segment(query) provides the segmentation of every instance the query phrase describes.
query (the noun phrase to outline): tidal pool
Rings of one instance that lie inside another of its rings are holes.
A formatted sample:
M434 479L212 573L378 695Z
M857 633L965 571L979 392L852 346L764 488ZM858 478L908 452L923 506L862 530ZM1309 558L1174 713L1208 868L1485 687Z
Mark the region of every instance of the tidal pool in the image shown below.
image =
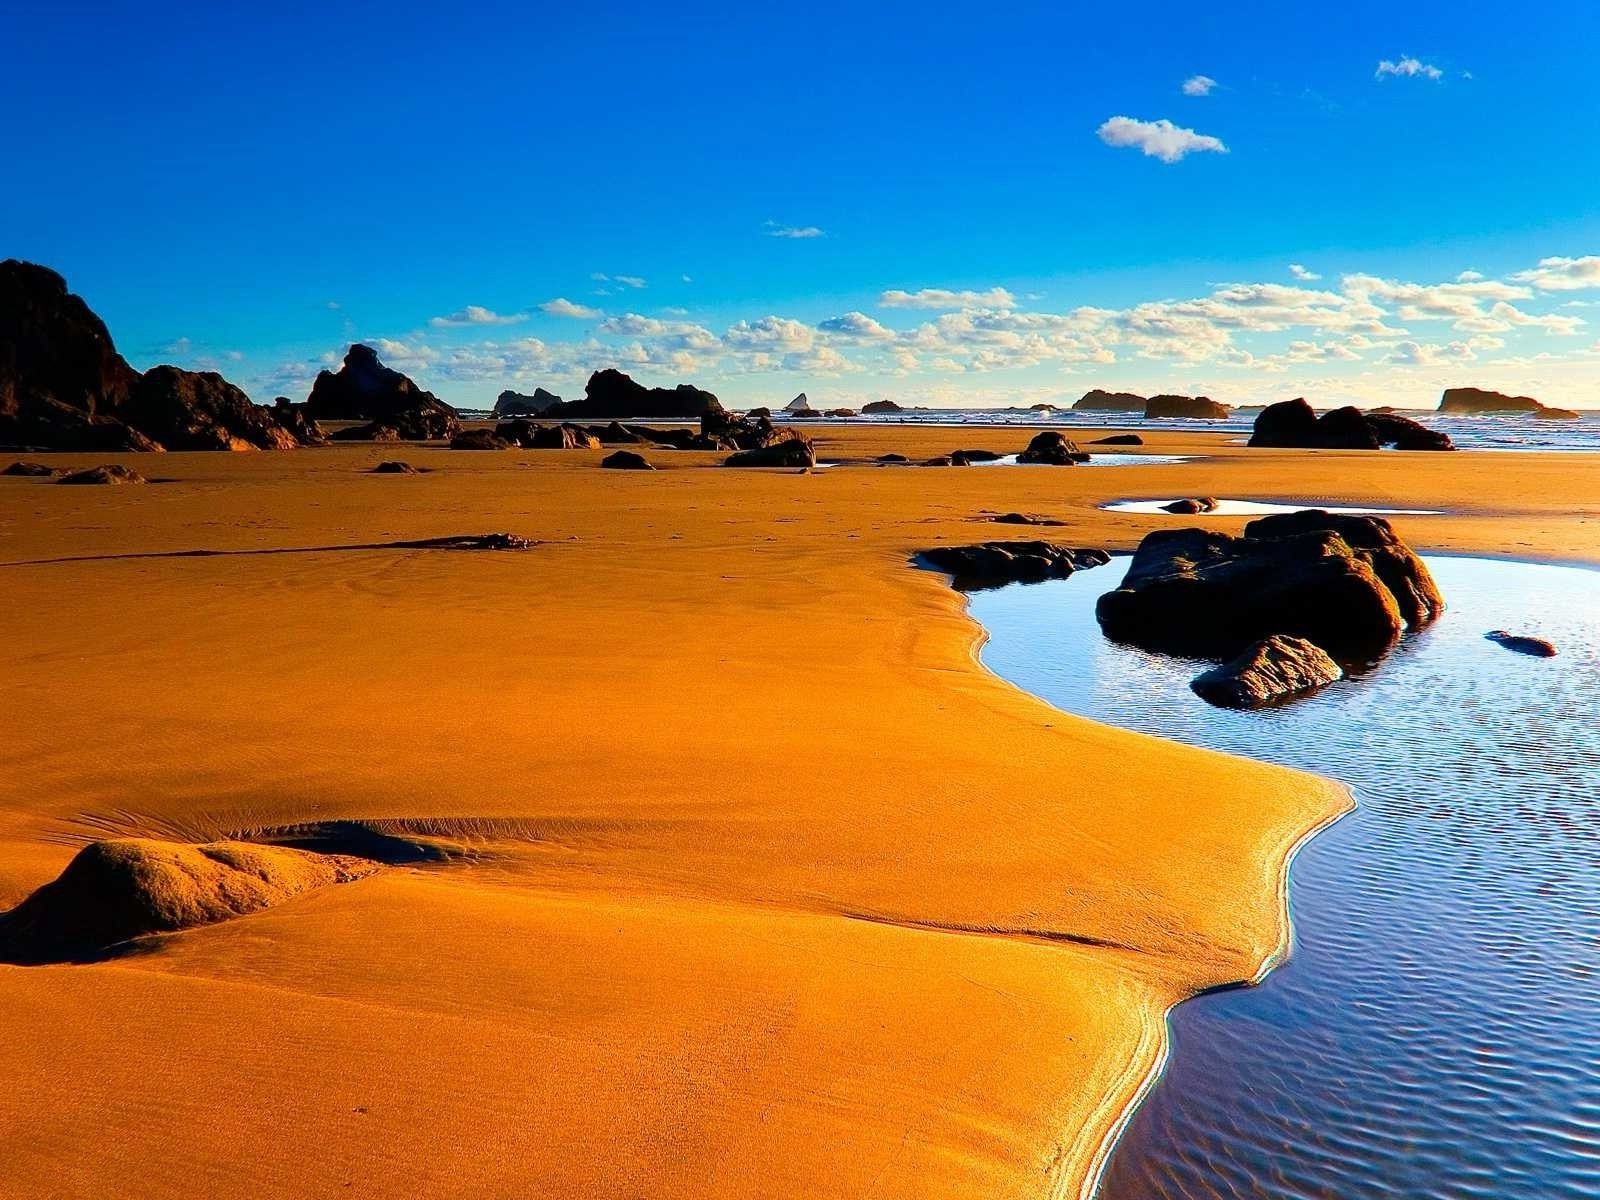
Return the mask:
M1093 602L1122 579L1126 559L1062 580L972 594L971 611L991 635L982 659L995 672L1070 712L1159 736L1319 772L1352 785L1358 810L1308 842L1291 868L1292 956L1260 985L1202 996L1172 1011L1169 1066L1117 1144L1097 1195L1103 1200L1208 1200L1230 1198L1465 1200L1591 1200L1600 1193L1600 571L1472 558L1429 557L1449 609L1434 627L1408 638L1378 669L1287 707L1252 713L1211 708L1187 687L1199 664L1114 645L1098 633ZM1550 638L1561 652L1550 660L1514 655L1483 636L1499 628Z
M1173 464L1194 461L1197 456L1185 455L1138 454L1115 452L1097 453L1092 451L1089 462L1074 465L1085 466L1125 466ZM1022 464L1018 462L1019 454L1009 454L990 461L974 462L972 466L994 467L1001 466L1045 466L1050 464Z
M1326 512L1344 514L1395 515L1439 515L1441 510L1338 506L1322 504L1260 501L1218 498L1216 508L1205 513L1195 514L1170 514L1163 507L1182 497L1167 497L1162 499L1127 500L1108 503L1101 506L1104 510L1186 517L1222 515L1258 515L1302 511L1308 508L1316 508Z

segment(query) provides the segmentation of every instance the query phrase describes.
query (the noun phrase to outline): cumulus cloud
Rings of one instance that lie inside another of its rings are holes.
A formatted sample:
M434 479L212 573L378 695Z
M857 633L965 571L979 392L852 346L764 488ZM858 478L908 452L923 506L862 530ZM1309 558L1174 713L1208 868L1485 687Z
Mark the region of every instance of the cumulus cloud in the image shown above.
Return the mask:
M863 341L894 339L896 334L873 318L858 311L853 311L819 322L818 330L842 338Z
M1180 127L1165 119L1149 122L1122 116L1113 116L1098 128L1098 136L1107 146L1138 149L1147 156L1155 157L1168 164L1175 163L1190 154L1199 152L1228 153L1227 147L1216 137L1198 134L1194 130Z
M1289 268L1290 275L1297 280L1304 281L1316 281L1322 279L1321 275L1298 263L1290 263Z
M564 297L557 297L538 306L544 314L556 317L578 319L595 319L601 316L600 310L576 303Z
M826 237L825 231L815 225L800 226L780 224L769 220L766 224L766 234L771 237L795 240L805 240Z
M970 308L986 308L1009 309L1016 307L1015 297L1004 287L993 287L983 291L925 288L915 292L894 289L881 292L879 303L881 307L943 310Z
M1398 60L1383 60L1378 63L1375 74L1375 78L1394 77L1416 77L1436 81L1442 79L1443 71L1414 57L1402 55Z
M1197 74L1185 80L1180 89L1184 95L1194 97L1203 97L1209 95L1218 84L1215 80L1202 74Z
M1537 267L1511 275L1512 280L1530 285L1542 291L1569 291L1600 288L1600 254L1581 257L1550 257L1539 260Z
M466 326L508 325L519 323L528 319L528 313L498 314L484 306L469 305L464 308L448 315L430 318L429 325L439 328Z

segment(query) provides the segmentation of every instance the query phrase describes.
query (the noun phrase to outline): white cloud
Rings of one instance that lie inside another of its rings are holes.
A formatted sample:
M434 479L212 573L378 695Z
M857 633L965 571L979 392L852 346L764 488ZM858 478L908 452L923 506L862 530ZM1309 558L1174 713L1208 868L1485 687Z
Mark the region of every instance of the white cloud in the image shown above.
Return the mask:
M1516 282L1529 284L1542 291L1569 291L1600 288L1600 254L1581 257L1550 257L1539 260L1537 267L1514 274L1510 278Z
M1387 76L1402 77L1419 77L1437 81L1443 77L1443 71L1437 67L1410 56L1403 55L1397 61L1383 60L1379 62L1374 76L1381 79Z
M896 334L873 318L858 311L852 311L839 316L822 321L817 328L823 332L843 338L861 341L888 340L895 338Z
M1190 153L1203 152L1227 153L1227 147L1219 139L1177 126L1167 119L1149 122L1116 115L1099 126L1098 135L1106 145L1121 148L1138 148L1145 156L1155 157L1168 164L1175 163Z
M429 324L437 328L491 325L507 325L519 323L528 319L528 313L521 313L502 315L482 306L470 305L447 316L437 316L430 319Z
M1209 95L1218 84L1215 80L1202 74L1197 74L1184 81L1180 88L1184 95L1194 97L1203 97Z
M539 305L540 310L547 315L556 317L578 319L597 319L603 314L597 309L576 303L563 297L558 297Z
M804 240L822 238L826 236L825 232L817 226L804 226L782 225L770 220L766 222L767 236L794 240Z
M947 310L970 308L987 308L1010 309L1017 305L1014 296L1004 287L993 287L984 291L925 288L915 292L893 289L882 292L878 300L881 307Z
M592 281L604 283L608 282L617 284L628 288L641 289L647 287L647 281L642 277L627 275L611 275L599 272L594 272L589 276ZM597 291L596 294L608 294L604 291Z
M1290 275L1297 280L1304 281L1316 281L1322 279L1321 275L1298 263L1290 263L1289 268Z

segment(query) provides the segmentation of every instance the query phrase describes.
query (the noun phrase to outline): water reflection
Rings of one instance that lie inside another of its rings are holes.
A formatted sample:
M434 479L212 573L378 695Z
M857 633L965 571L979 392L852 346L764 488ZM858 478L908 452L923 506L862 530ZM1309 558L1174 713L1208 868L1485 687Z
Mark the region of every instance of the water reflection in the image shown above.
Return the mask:
M971 609L992 635L983 657L996 672L1071 712L1166 737L1319 771L1352 784L1361 808L1307 845L1292 869L1295 953L1259 987L1200 998L1173 1012L1171 1065L1116 1149L1100 1193L1103 1200L1369 1197L1575 1200L1600 1195L1600 604L1600 573L1572 568L1454 558L1428 559L1451 607L1437 625L1405 642L1377 671L1289 707L1250 714L1211 708L1188 691L1197 665L1107 643L1093 623L1093 600L1120 579L1120 563L1060 581L973 595ZM1550 638L1562 656L1541 660L1508 653L1482 635L1497 627Z

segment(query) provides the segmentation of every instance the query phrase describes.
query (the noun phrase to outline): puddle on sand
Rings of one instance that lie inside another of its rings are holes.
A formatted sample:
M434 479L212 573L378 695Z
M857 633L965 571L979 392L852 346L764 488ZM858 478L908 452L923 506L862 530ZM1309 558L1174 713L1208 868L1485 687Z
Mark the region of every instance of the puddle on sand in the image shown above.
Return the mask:
M1080 466L1114 466L1163 465L1195 461L1198 456L1115 453L1092 453L1088 463L1074 464ZM1018 462L1019 454L1010 454L991 461L975 462L971 466L995 467L1000 466L1045 466L1050 464L1022 464Z
M1167 512L1164 506L1184 497L1168 497L1159 499L1129 500L1108 503L1101 506L1104 510L1191 518L1196 516L1261 515L1317 509L1330 513L1380 515L1440 515L1442 510L1339 506L1323 504L1259 501L1218 498L1216 508L1204 513L1175 514Z
M1198 664L1113 645L1097 631L1094 599L1121 581L1125 560L1063 580L972 594L971 611L991 635L982 658L998 674L1070 712L1160 736L1312 770L1351 784L1359 809L1308 842L1291 867L1292 956L1259 986L1202 996L1173 1010L1170 1063L1113 1151L1098 1200L1508 1199L1591 1200L1600 1192L1600 677L1600 571L1468 558L1429 557L1449 609L1435 626L1408 639L1375 671L1287 707L1252 713L1213 709L1188 689ZM1550 638L1561 652L1550 660L1515 655L1483 637L1497 628Z

